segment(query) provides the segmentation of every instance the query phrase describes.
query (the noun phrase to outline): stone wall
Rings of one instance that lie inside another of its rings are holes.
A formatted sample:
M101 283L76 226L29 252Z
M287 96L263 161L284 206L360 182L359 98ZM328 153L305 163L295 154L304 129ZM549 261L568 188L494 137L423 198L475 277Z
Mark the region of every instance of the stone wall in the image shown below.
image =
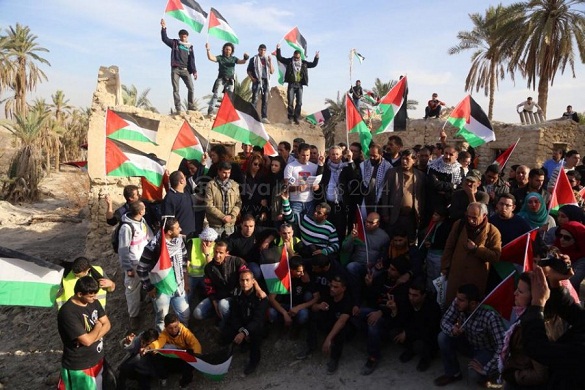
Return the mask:
M97 86L93 96L88 134L88 171L91 181L89 202L91 225L86 247L87 253L102 253L115 259L109 240L111 229L105 222L106 205L103 199L106 194L111 194L115 208L124 203L122 193L124 186L131 183L138 184L140 180L105 176L105 115L108 108L142 117L160 121L157 137L157 145L139 142L128 142L128 144L146 153L155 153L160 158L166 160L169 171L176 170L182 158L170 151L173 143L180 128L185 120L213 144L222 143L230 150L236 153L241 151L239 143L221 134L210 131L214 121L204 117L200 112L190 112L182 116L177 115L169 116L122 105L119 73L117 66L99 67ZM321 151L324 147L324 139L320 128L305 122L298 125L289 125L287 120L286 101L286 93L284 87L272 87L269 99L268 119L273 123L263 126L276 142L285 141L292 143L294 138L301 137L311 144L316 144Z
M585 152L585 127L569 120L551 120L543 123L530 125L518 125L496 122L492 123L496 136L496 140L477 148L476 153L479 157L479 168L483 170L494 161L497 151L505 150L520 138L518 145L508 163L508 167L515 164L525 164L531 167L540 167L544 161L551 157L551 151L554 146L563 146L567 150L574 149ZM374 136L374 141L385 145L390 135L400 135L406 148L419 144L424 145L439 143L439 134L445 122L437 119L424 120L420 119L408 120L407 130L402 132L386 133ZM444 127L448 137L448 143L457 144L462 139L453 137L457 129L448 124ZM341 122L336 128L336 142L346 142L345 122ZM358 134L349 134L349 143L359 141ZM380 123L373 123L374 130Z

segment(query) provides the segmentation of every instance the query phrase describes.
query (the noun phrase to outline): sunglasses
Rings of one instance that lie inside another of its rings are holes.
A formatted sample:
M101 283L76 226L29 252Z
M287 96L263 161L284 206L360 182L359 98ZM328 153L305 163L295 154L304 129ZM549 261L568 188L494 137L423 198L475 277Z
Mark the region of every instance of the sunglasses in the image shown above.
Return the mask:
M560 233L559 238L562 240L569 241L573 240L573 237L569 235L561 234Z

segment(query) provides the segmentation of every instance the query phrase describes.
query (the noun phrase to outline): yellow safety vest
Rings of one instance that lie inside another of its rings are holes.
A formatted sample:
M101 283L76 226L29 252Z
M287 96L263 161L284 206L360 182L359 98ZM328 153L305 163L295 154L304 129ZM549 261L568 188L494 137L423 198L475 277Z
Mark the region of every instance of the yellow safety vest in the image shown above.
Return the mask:
M62 280L62 293L56 298L56 302L59 310L63 305L67 300L74 295L74 288L76 283L78 279L71 270ZM96 297L100 302L105 310L106 304L106 291L100 288L97 293ZM99 266L93 266L94 269L103 275L103 269Z
M200 277L204 276L204 268L207 263L207 260L201 249L201 238L195 238L190 240L191 244L191 247L189 263L187 268L189 276L194 277ZM215 243L213 243L211 247L211 253L213 254Z

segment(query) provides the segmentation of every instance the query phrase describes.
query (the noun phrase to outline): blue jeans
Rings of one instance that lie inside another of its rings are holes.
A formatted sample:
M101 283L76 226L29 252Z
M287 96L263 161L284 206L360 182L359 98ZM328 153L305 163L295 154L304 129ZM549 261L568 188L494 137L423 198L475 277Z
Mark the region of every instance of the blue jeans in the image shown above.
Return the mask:
M299 83L289 83L287 89L287 113L288 119L294 119L298 120L300 117L301 111L303 90L303 86ZM293 104L296 98L296 105Z
M360 100L359 98L357 99L352 98L354 104L357 110L359 111L360 107Z
M224 87L222 92L230 91L228 92L233 92L234 88L234 80L220 77L215 80L212 91L212 97L209 103L208 112L209 115L212 114L218 99L218 93L220 85Z
M183 80L187 88L188 92L188 110L195 110L196 108L194 104L194 90L193 81L190 74L186 68L173 67L171 73L172 84L173 92L173 98L176 111L181 111L181 104L179 92L179 79Z
M298 311L296 316L292 318L294 324L299 325L303 325L307 323L309 318L309 309L302 309ZM271 307L268 314L269 316L269 322L272 323L276 322L278 320L282 320L282 315L275 309ZM290 308L290 304L280 304L287 312Z
M188 297L188 302L190 302L197 296L199 291L203 292L204 290L204 276L192 277L194 276L189 276L189 285L190 289Z
M367 331L367 351L369 356L376 359L380 359L381 353L382 341L383 335L387 333L388 322L383 315L374 325L368 325L368 316L369 314L378 310L373 308L365 307L361 307L360 312L357 318L354 317L352 320L354 324L359 329Z
M476 349L470 345L465 336L453 337L441 331L438 336L438 342L442 360L444 367L444 374L448 376L454 376L460 373L460 369L459 362L457 358L457 352L459 351L465 356L478 361L483 365L490 361L494 355L494 351L490 351L486 349ZM477 373L477 372L469 367L468 372L469 383L485 381L486 377Z
M290 201L290 206L293 213L297 216L297 220L300 226L300 223L301 219L304 215L309 214L307 215L312 215L314 211L314 202L312 201L306 202L294 201Z
M252 84L252 98L251 103L255 108L258 100L258 95L261 94L262 101L261 106L261 118L267 118L267 104L268 100L269 90L268 80L264 77L262 80Z
M206 298L198 304L193 312L193 317L198 320L204 319L216 314L213 304L209 298ZM222 317L221 320L221 324L224 324L229 316L230 310L230 301L233 299L230 297L228 298L220 299L218 302L219 311Z
M161 294L157 294L157 297L153 300L153 304L155 312L155 325L160 332L164 329L164 317L168 314L170 305L172 305L174 310L178 317L180 322L186 326L188 325L189 311L189 306L184 293L175 292L173 295Z

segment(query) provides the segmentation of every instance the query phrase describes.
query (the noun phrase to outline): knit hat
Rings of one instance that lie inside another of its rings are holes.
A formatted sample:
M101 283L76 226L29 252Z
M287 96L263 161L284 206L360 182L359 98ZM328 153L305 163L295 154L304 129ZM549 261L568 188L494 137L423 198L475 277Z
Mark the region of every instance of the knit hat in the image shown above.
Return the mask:
M213 229L209 227L205 227L201 233L200 232L199 238L204 241L215 241L218 237L218 233Z

